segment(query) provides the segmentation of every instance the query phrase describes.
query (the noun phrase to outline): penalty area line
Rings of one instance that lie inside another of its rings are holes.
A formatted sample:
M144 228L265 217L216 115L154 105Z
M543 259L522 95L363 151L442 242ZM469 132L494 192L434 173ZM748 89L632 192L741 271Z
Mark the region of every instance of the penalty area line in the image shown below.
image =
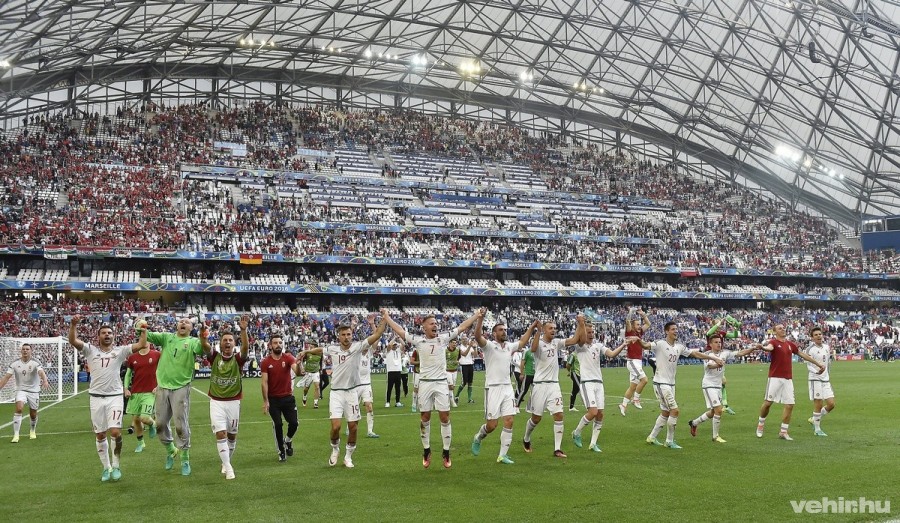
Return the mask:
M43 411L68 400L77 396L88 390L84 389L72 395L38 409L38 413ZM14 422L9 422L0 426L0 430L2 430L13 425ZM25 417L25 413L23 411L23 418Z

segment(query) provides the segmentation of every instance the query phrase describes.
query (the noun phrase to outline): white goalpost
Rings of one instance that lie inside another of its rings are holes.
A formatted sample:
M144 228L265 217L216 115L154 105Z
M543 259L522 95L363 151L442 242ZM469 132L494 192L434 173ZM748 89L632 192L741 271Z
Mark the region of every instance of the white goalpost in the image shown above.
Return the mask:
M78 389L77 380L77 354L75 349L69 345L66 339L62 337L36 338L18 338L0 337L0 372L5 374L12 362L21 358L21 346L26 343L32 346L32 357L41 363L46 374L50 385L49 389L41 391L41 400L60 401L77 393ZM13 403L15 399L15 378L11 377L7 384L0 391L0 403Z

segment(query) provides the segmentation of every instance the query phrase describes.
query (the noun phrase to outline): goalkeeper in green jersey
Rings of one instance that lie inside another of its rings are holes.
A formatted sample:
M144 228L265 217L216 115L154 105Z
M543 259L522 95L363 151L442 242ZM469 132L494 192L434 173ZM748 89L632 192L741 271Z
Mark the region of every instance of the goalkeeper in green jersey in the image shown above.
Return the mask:
M201 322L199 328L199 337L192 337L193 320L188 317L183 317L177 321L175 333L148 332L147 341L160 348L161 356L157 367L156 422L158 437L167 450L165 469L170 470L174 467L175 457L181 449L181 474L187 476L191 474L190 458L191 434L189 423L191 382L194 376L195 358L211 350L208 340L208 328ZM170 426L170 421L174 418L178 440L176 446Z

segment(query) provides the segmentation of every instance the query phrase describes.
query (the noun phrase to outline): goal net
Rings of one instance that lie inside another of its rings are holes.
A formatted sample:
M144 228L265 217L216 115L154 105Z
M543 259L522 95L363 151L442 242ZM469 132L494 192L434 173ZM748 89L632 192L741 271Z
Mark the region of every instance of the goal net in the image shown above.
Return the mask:
M77 357L75 349L62 337L42 338L16 338L0 337L0 372L5 375L11 363L21 358L21 348L24 343L32 346L32 357L40 362L46 374L50 387L41 391L41 400L58 401L77 393ZM15 401L15 394L16 386L15 377L11 377L7 384L0 391L0 403L11 403Z

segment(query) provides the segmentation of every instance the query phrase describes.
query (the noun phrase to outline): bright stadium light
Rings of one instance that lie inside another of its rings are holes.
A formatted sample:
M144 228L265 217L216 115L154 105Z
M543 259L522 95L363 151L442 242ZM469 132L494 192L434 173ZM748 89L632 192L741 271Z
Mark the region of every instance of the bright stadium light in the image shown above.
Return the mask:
M364 57L367 59L371 59L373 55L371 48L372 47L368 48L364 51Z
M775 152L777 156L790 160L796 163L800 162L802 158L802 154L794 149L788 146L784 145L779 145Z

